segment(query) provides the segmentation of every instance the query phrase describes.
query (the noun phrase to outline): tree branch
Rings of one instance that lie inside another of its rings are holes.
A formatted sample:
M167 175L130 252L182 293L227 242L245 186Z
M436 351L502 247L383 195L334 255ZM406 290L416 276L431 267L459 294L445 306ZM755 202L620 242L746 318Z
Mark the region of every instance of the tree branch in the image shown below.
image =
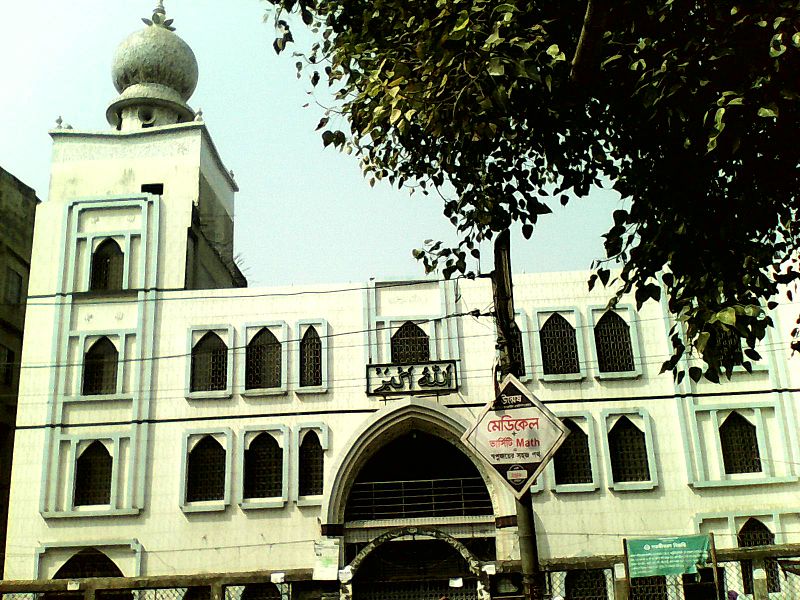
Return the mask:
M599 59L601 42L605 29L607 18L607 7L602 0L587 0L586 10L580 36L571 65L570 80L574 83L588 83L597 73L597 66Z

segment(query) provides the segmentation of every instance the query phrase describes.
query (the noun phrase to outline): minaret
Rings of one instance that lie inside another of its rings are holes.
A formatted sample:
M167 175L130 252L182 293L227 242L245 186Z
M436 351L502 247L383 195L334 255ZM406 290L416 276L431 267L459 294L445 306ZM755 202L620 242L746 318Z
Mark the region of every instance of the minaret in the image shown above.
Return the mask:
M109 105L106 115L109 124L122 131L193 121L195 113L186 103L194 92L198 79L198 67L195 55L187 43L174 33L173 20L167 19L163 0L159 0L150 19L142 19L147 27L128 36L118 47L114 56L112 70L113 82L120 95Z

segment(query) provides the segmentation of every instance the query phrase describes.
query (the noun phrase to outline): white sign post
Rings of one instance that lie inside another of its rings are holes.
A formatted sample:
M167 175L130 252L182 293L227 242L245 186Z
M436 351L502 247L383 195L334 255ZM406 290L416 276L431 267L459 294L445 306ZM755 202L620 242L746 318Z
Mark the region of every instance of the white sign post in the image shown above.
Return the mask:
M517 498L521 498L544 468L567 436L568 430L554 414L547 408L513 375L507 375L502 381L498 396L487 404L471 429L464 434L462 441L475 449L485 461L501 475Z

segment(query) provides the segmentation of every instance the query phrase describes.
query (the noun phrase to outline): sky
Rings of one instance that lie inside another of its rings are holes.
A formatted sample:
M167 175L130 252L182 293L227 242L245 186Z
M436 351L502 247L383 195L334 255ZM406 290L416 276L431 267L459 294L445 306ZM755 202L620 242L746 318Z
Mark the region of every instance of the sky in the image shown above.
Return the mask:
M306 81L297 79L291 51L278 56L271 47L275 34L271 22L264 23L266 3L259 0L165 0L165 7L178 33L192 48L199 63L199 84L188 105L203 110L204 119L227 168L234 171L240 190L236 197L235 251L251 286L292 285L422 277L423 269L410 253L426 239L456 240L455 228L442 216L442 201L436 196L413 195L380 182L372 189L362 175L356 158L323 146L316 128L327 98L308 95ZM113 51L128 34L144 26L140 18L150 16L156 0L37 0L30 2L4 1L0 16L0 166L36 190L40 199L47 200L51 143L48 133L58 116L78 130L108 130L104 112L116 93L110 76ZM602 234L612 225L611 212L622 204L617 193L599 189L563 208L556 199L550 204L554 214L543 216L530 241L517 233L512 241L512 263L515 273L588 269L593 259L603 257ZM484 244L483 272L491 271L491 248Z

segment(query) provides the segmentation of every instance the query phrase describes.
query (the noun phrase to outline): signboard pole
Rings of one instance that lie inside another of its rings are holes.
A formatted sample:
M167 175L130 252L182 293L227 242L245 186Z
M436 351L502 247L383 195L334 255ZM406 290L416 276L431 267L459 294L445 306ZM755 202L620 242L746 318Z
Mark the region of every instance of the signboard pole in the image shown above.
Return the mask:
M709 544L710 556L712 563L713 575L713 579L715 588L716 596L720 598L720 592L717 557L715 543L714 533L710 531L709 536Z
M497 328L497 346L500 357L501 375L510 373L518 377L521 373L520 357L512 356L510 345L518 330L514 321L513 293L510 254L510 231L506 229L498 234L493 247L494 255L494 269L492 273L493 298ZM521 499L516 500L517 523L524 591L527 600L542 600L543 594L531 495L528 489Z

